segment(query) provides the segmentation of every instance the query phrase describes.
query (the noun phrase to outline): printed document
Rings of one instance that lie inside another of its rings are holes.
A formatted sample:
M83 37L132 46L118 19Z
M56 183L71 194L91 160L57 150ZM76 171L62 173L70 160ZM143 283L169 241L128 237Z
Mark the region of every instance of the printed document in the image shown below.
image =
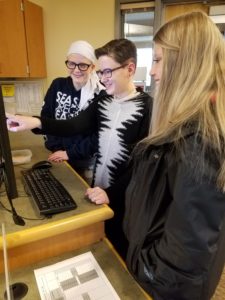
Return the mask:
M34 270L38 288L42 300L115 300L119 300L119 297L102 270L91 252L87 252L77 256L52 265Z

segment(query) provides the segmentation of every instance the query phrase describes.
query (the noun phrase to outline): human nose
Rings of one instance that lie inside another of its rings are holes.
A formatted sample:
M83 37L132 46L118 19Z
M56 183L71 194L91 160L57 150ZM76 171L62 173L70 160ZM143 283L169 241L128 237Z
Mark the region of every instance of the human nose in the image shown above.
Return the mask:
M149 73L150 76L154 76L156 72L155 68L156 70L154 63L153 63Z

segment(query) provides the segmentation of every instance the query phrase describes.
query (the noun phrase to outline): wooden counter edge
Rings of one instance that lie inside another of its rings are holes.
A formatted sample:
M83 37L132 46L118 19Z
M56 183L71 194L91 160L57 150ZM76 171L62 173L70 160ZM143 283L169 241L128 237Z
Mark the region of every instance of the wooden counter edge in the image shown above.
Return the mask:
M76 229L82 228L98 222L101 222L114 216L113 211L106 205L101 206L103 207L86 213L80 214L67 218L34 227L16 232L10 233L7 234L7 247L10 248L16 247L46 238L58 235ZM2 237L0 237L0 249L2 249L3 242L2 241Z

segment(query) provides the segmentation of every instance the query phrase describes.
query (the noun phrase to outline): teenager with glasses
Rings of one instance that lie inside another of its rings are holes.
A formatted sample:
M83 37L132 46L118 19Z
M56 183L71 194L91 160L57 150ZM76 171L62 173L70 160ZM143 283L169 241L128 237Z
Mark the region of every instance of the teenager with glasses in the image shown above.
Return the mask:
M90 103L100 96L105 95L105 89L101 83L100 83L95 71L95 64L96 60L93 47L86 41L79 40L72 43L69 48L67 55L67 59L65 63L68 70L68 77L62 77L54 79L48 90L45 97L41 113L42 116L54 119L70 119L78 115L81 111L86 109ZM95 161L95 154L97 146L97 138L95 134L90 136L85 133L80 133L69 137L60 137L47 134L45 137L45 144L46 148L53 152L48 157L49 161L59 162L66 161L81 175L87 180L88 180L92 173L91 169Z
M12 126L14 121L17 122L18 127L9 126L11 130L16 131L35 128L35 132L70 136L72 134L82 132L91 133L97 133L98 137L98 145L96 163L94 171L92 188L87 190L87 195L94 203L99 204L103 203L98 196L99 187L105 190L110 199L110 205L115 213L114 218L106 222L106 233L122 256L126 254L126 240L123 235L121 224L124 212L124 194L120 187L120 183L130 157L131 152L138 141L148 135L152 104L152 99L147 93L137 90L134 84L133 79L136 68L137 60L137 51L134 43L126 39L115 39L94 51L98 60L99 70L99 75L108 95L90 104L88 108L76 117L66 121L58 121L44 117L38 118L19 116L11 116L8 120ZM126 180L129 180L129 176L126 176Z

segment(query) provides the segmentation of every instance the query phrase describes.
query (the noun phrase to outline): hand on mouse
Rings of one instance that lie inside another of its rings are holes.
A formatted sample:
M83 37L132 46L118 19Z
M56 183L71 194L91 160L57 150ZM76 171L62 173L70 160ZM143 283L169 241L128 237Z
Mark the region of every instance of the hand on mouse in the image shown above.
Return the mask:
M86 191L85 196L87 196L91 201L92 202L96 204L109 204L109 199L105 191L99 187L96 187L92 188L88 188Z

